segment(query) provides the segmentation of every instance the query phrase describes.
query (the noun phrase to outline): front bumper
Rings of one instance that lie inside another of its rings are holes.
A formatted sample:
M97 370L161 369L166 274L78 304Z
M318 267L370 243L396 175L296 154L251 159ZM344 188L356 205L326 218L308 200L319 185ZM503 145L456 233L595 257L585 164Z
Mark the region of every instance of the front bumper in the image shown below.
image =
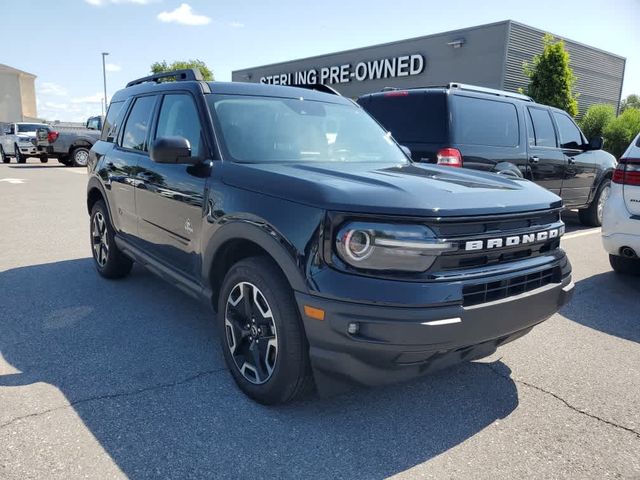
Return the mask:
M565 255L544 266L557 270L556 281L522 293L470 306L463 306L464 298L461 293L470 281L439 282L432 287L442 293L447 289L450 301L412 307L345 301L296 292L296 296L310 346L310 357L319 390L323 393L331 393L353 383L372 386L407 380L456 363L481 358L493 353L497 347L524 335L534 326L552 316L571 298L574 286L571 280L571 267ZM397 288L416 292L420 289L425 292L424 298L429 297L430 284L407 285L408 282L394 282ZM488 282L505 280L505 275L535 275L541 266L483 279ZM322 321L305 316L304 305L324 310L325 316ZM348 333L349 323L357 323L357 334ZM385 282L385 292L389 296L389 282Z
M35 155L39 152L36 146L32 144L22 143L18 143L18 147L23 155Z

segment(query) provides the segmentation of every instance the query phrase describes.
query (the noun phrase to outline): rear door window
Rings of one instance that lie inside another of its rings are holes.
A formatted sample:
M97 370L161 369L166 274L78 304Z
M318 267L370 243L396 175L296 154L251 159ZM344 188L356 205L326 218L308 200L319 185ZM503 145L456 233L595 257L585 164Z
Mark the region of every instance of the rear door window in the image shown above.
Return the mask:
M493 146L502 147L513 147L519 145L519 125L516 107L512 103L465 96L454 95L454 142L460 144Z
M529 107L527 109L533 124L534 142L535 146L550 147L557 147L555 130L548 110L534 107Z
M416 92L398 91L393 91L382 94L364 100L363 106L386 130L390 131L394 138L400 143L443 143L447 141L447 119L446 96L442 94L430 95Z
M147 151L147 137L151 120L151 116L156 98L155 96L144 96L136 99L134 104L124 126L121 144L123 148L142 151Z
M584 144L582 135L579 129L571 119L565 114L554 112L552 112L558 127L558 131L562 148L578 149Z

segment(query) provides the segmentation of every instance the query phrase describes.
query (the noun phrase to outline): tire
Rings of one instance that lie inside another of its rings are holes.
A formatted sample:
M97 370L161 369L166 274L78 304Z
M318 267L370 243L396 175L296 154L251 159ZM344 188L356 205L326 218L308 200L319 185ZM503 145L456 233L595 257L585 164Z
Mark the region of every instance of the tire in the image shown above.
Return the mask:
M61 164L68 167L69 166L71 166L71 161L68 156L61 156L57 159L60 164Z
M640 259L634 258L629 258L616 255L609 255L610 264L614 271L621 274L640 275Z
M26 163L26 157L21 153L17 144L15 145L14 146L15 152L15 156L14 154L17 163L22 164Z
M5 164L6 164L10 162L10 158L6 155L5 154L1 146L0 147L0 161Z
M268 405L286 403L302 396L312 389L313 381L308 354L308 345L291 287L279 268L268 258L260 256L244 259L232 266L225 277L218 301L217 323L226 364L239 388L251 398L260 403ZM258 300L246 303L245 299L250 297ZM253 352L260 352L254 357Z
M89 154L89 149L82 147L76 147L71 153L71 162L73 166L86 167L88 162Z
M121 252L116 245L114 238L114 231L110 221L108 211L103 201L99 200L94 205L91 211L90 222L90 234L91 248L95 266L99 274L106 278L112 279L123 278L129 274L133 265L133 261Z
M40 155L40 157L39 158L41 163L48 163L48 157L45 155Z
M602 225L602 216L605 202L610 193L611 185L611 179L604 179L601 183L593 200L587 209L582 209L578 211L580 222L586 226L598 227Z

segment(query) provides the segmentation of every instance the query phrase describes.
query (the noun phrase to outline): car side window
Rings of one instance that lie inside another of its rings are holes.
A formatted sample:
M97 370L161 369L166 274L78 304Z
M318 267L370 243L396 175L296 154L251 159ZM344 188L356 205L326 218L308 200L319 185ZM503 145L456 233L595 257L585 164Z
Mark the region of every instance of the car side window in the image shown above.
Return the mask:
M186 138L189 142L192 156L197 157L201 155L202 151L202 130L197 108L193 98L187 94L166 94L163 99L158 120L155 138L175 136Z
M555 132L549 112L545 109L530 107L526 110L528 110L533 126L534 136L536 146L551 147L556 147L557 144Z
M567 115L555 112L552 112L557 124L561 147L565 148L578 149L583 145L583 138L579 129L571 119Z
M155 96L144 96L136 99L124 126L123 134L121 144L123 148L142 151L147 151L147 135L151 121L151 116L156 98Z
M122 109L125 102L123 100L118 102L111 102L108 109L106 117L104 122L101 136L101 140L112 142L116 135L118 125L120 124L121 118L123 113Z

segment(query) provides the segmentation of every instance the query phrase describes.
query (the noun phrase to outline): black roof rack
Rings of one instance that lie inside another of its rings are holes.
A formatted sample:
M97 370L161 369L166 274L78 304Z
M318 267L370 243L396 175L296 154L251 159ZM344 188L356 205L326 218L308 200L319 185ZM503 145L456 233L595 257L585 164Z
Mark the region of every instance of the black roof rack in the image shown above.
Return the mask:
M518 93L472 85L455 82L452 82L446 85L430 85L415 87L400 88L388 86L382 88L380 92L398 91L399 90L405 91L433 88L455 89L462 90L471 91L499 96L514 98L530 102L535 102L532 98L526 95Z
M341 96L339 92L333 88L327 85L323 84L292 84L291 87L302 88L311 90L315 90L321 92Z
M202 75L199 69L183 69L155 74L134 80L126 84L127 88L132 86L141 84L147 82L152 82L159 83L160 80L166 78L175 78L176 81L202 81L203 79Z

